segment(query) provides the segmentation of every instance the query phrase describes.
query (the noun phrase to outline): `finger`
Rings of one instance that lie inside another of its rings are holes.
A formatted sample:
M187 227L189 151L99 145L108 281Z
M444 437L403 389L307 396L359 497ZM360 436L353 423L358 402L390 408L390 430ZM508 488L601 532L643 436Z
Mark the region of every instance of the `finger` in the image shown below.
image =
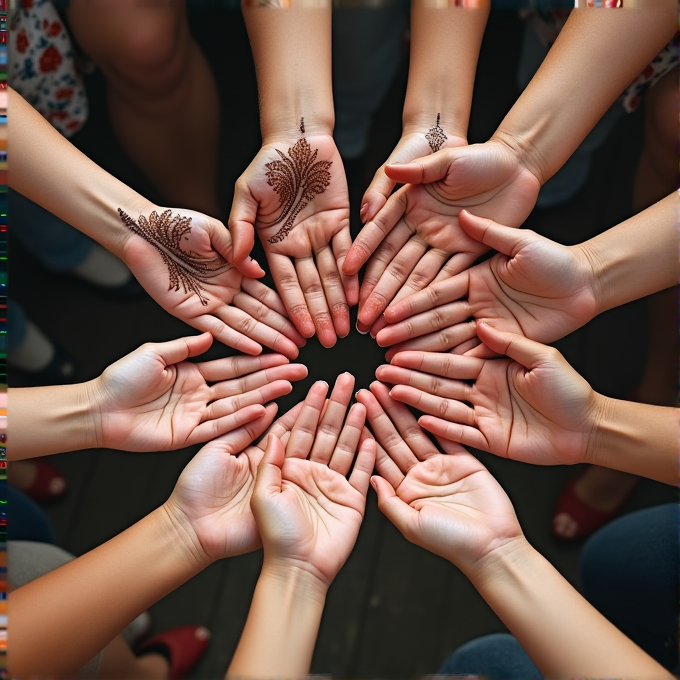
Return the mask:
M465 355L471 350L477 347L481 344L478 338L476 337L468 340L453 348L449 353L460 355ZM474 354L471 356L475 356Z
M248 257L254 246L254 225L257 217L258 203L252 195L246 182L239 178L235 185L234 195L228 222L229 231L231 236L233 251L233 260L227 259L234 264Z
M423 428L436 436L453 442L485 451L489 451L488 443L486 439L478 429L458 423L451 422L429 415L425 415L420 418L418 422Z
M194 428L184 445L188 446L214 439L241 426L265 415L265 408L260 404L254 404L221 417L203 422Z
M329 244L318 243L319 239L313 239L318 242L313 244L317 269L322 283L326 302L330 310L334 328L339 337L346 337L350 331L349 307L346 299L341 277L337 267L336 259Z
M325 347L332 347L337 341L332 319L328 306L323 286L315 263L312 257L295 259L295 267L300 285L305 299L307 308L312 317L316 333L320 343Z
M207 382L214 382L226 380L250 374L260 370L272 368L282 365L291 365L286 357L280 354L264 354L256 357L240 355L204 362L198 362L194 364Z
M307 368L301 364L286 364L272 369L256 372L235 380L219 382L211 386L211 401L244 394L256 389L265 387L278 381L295 381L303 379L307 376Z
M388 325L385 319L384 315L380 315L373 324L370 328L370 334L373 339L376 339L378 333L384 328Z
M418 314L396 324L387 327L378 333L376 340L380 346L389 346L454 326L468 319L471 315L471 311L467 301L459 301L437 307L429 311Z
M234 303L238 297L241 304L237 305L224 305L219 308L217 314L228 326L239 331L243 335L291 358L296 358L299 352L296 344L278 331L253 317L241 308L246 294L240 293L235 296ZM258 309L262 309L266 316L267 310L258 304ZM256 302L251 298L254 304Z
M259 281L244 276L241 283L241 288L250 295L267 307L284 317L287 318L287 311L282 299L273 289Z
M371 483L378 496L378 506L383 513L407 539L410 534L410 522L415 520L418 514L416 510L412 508L398 497L394 489L387 480L379 476L372 476Z
M344 476L348 473L360 442L366 415L366 408L361 404L355 403L350 410L345 424L340 435L329 464L329 468Z
M481 341L491 350L510 357L529 370L536 368L547 360L552 359L555 354L554 348L546 346L517 334L497 330L485 322L479 322L478 327L478 334Z
M407 297L423 289L433 281L438 276L445 265L449 256L446 252L437 248L432 248L426 252L418 262L409 275L406 281L393 300L399 300Z
M189 336L162 343L149 343L148 347L154 351L165 364L167 366L175 364L185 360L190 357L196 356L205 352L212 345L212 335L207 332L197 336Z
M391 365L384 365L376 368L376 376L381 382L393 385L406 385L438 396L461 401L469 401L471 397L471 386L462 381L454 380Z
M401 300L392 302L386 309L384 313L386 320L392 324L414 315L460 299L468 294L469 284L469 270L441 282L430 285L421 291Z
M259 278L265 275L265 272L256 260L249 256L247 256L244 260L234 263L234 267L245 277L253 279Z
M399 434L405 443L417 458L422 461L438 453L431 441L418 425L417 420L407 407L390 397L387 386L377 381L370 384L370 389L390 419L394 424Z
M303 402L300 402L273 423L268 433L273 433L285 444L289 437L291 431L303 406ZM263 452L266 444L266 437L256 444ZM266 409L276 405L269 404Z
M317 381L310 389L293 427L286 448L286 456L306 459L311 451L317 431L317 426L325 403L325 399L329 385L324 381Z
M442 179L446 176L450 166L457 156L455 150L445 149L405 164L387 165L384 170L388 177L398 183L405 184L431 183Z
M360 217L363 223L371 221L385 204L394 189L396 182L388 177L384 171L384 164L376 172L371 182L363 195L360 212Z
M228 433L218 437L214 440L224 443L226 451L232 455L236 455L245 449L270 426L278 410L277 404L269 404L264 410L264 414L248 422L242 426Z
M474 239L510 257L514 257L524 246L533 241L542 239L538 235L531 231L504 226L489 219L476 216L466 210L462 210L459 215L459 222L464 231Z
M397 353L404 351L447 352L464 342L476 336L476 321L469 321L464 323L460 323L433 333L412 339L403 343L399 343L391 347L386 353L386 359L390 362Z
M417 457L405 442L388 416L372 392L365 390L361 390L356 395L357 401L366 407L366 416L376 440L385 450L387 454L396 464L403 474L418 463Z
M345 259L343 266L344 273L348 275L357 274L360 268L367 262L369 258L402 217L406 207L406 203L402 193L398 192L390 196L383 208L372 221L367 223L362 229L353 243Z
M360 446L353 469L348 480L350 485L358 491L365 497L367 493L370 480L375 465L376 451L376 441L367 438Z
M409 405L425 413L438 416L445 420L471 426L475 425L476 421L473 409L459 401L431 394L407 385L396 385L389 393L392 399Z
M376 453L376 470L378 474L388 481L393 488L397 488L405 478L399 467L383 447L377 444Z
M388 304L405 284L411 272L426 252L428 246L418 238L411 238L399 251L389 264L385 268L370 295L360 307L359 316L362 323L372 325Z
M310 315L298 277L295 266L288 257L271 253L268 257L271 273L278 291L285 305L288 317L293 323L300 334L305 338L311 338L315 333L314 323Z
M253 494L253 500L254 508L257 508L258 502L266 502L267 497L281 492L282 480L282 468L285 458L285 451L283 445L276 435L270 433L267 438L267 443L264 455L258 466Z
M441 448L445 454L449 455L464 454L470 454L462 445L450 441L440 437L435 437L436 441Z
M330 461L341 431L349 403L352 397L355 381L353 376L347 372L338 376L330 397L324 406L320 424L317 429L313 447L309 459L327 465Z
M204 314L195 318L192 325L199 330L210 333L214 338L226 345L246 354L253 355L259 355L262 351L262 346L258 343L232 328L222 320L216 316ZM225 305L222 307L229 307Z
M486 361L477 358L432 352L407 351L396 354L391 361L392 365L416 370L457 380L476 380Z
M359 294L359 280L357 274L351 275L344 274L343 268L346 257L352 244L349 227L338 232L332 239L332 247L338 270L344 290L345 296L347 303L350 307L358 304Z
M292 386L290 382L286 380L278 380L259 388L234 396L228 397L214 401L207 406L203 420L205 421L216 419L252 404L264 404L292 392Z

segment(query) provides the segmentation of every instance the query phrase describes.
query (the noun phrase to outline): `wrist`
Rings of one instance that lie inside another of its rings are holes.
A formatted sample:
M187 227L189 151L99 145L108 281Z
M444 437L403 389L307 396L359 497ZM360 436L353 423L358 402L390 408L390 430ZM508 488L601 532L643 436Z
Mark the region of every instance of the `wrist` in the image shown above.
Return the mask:
M525 566L532 560L537 553L522 534L521 535L501 542L472 565L464 570L465 574L481 594L498 582L504 582L512 579L514 575L522 571Z
M334 127L334 114L330 112L315 112L315 107L298 104L288 113L269 117L262 113L261 122L262 146L283 142L289 143L293 140L297 141L301 137L332 136ZM304 125L301 124L304 118ZM301 131L304 126L304 133Z
M203 547L190 519L173 501L173 494L169 499L154 512L161 532L166 539L172 546L173 555L178 562L185 564L187 569L193 570L197 573L207 567L214 561L206 552Z
M607 441L617 429L612 426L616 400L594 392L594 403L589 420L590 431L587 441L583 462L588 464L609 467L613 467L603 460L601 454L609 448Z
M275 587L280 589L292 598L308 601L312 605L319 605L323 608L328 588L330 584L310 569L297 563L289 562L284 559L269 558L265 555L261 572L260 578Z
M487 143L494 144L503 149L503 152L512 156L518 166L527 170L537 179L541 186L547 181L548 177L538 149L536 145L533 141L532 137L513 134L509 131L504 130L501 125L496 131Z
M432 112L435 108L430 107L427 111L415 110L407 110L405 105L402 121L402 139L411 135L425 136L437 123L437 116L439 115L439 126L446 137L441 148L462 146L467 144L467 124L460 121L458 116L448 113L444 110Z

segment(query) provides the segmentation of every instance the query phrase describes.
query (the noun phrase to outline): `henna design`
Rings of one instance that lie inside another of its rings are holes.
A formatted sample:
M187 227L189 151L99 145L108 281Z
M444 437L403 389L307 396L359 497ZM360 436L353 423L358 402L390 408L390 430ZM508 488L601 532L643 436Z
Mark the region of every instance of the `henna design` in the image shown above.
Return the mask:
M440 122L440 114L438 112L436 126L432 127L425 136L433 153L439 150L448 138L439 124Z
M202 258L192 251L186 251L181 248L181 239L188 240L187 234L191 233L191 217L183 217L178 214L172 218L172 211L167 209L160 216L153 210L148 219L141 214L136 222L119 207L118 212L123 222L132 232L141 237L157 249L169 270L169 290L179 291L181 283L185 293L195 293L205 307L210 299L205 294L205 289L201 284L233 267L218 253L214 258Z
M330 184L331 176L329 170L333 161L316 161L318 149L312 152L311 147L304 136L293 147L288 149L287 155L276 149L275 150L281 159L266 163L268 183L279 196L279 201L282 207L280 217L266 226L272 226L284 221L283 226L275 235L267 240L272 244L283 241L293 228L296 217L316 195L323 193ZM301 134L305 135L304 118L301 118L300 129Z

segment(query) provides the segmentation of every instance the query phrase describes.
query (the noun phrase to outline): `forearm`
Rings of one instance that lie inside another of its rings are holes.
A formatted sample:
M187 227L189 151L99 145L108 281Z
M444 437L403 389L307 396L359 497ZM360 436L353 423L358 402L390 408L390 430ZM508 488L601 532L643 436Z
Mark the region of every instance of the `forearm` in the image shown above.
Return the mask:
M298 569L277 570L269 568L266 561L257 584L244 630L227 673L227 677L244 677L265 678L274 677L299 678L308 675L325 601L326 589L316 578Z
M133 619L155 602L199 572L205 565L185 548L184 538L165 509L161 507L121 534L83 556L23 586L10 594L9 604L12 632L12 646L9 658L9 672L14 677L24 676L59 677L69 676L101 650Z
M586 257L592 267L595 295L598 302L598 313L659 291L677 284L680 271L678 265L678 239L677 230L680 202L677 191L635 216L580 245L575 247Z
M16 92L9 88L9 124L11 163L9 182L11 187L92 238L116 255L122 257L124 246L130 234L118 215L118 207L135 216L148 211L149 202L90 160L61 135Z
M680 432L680 412L675 408L649 405L613 399L598 394L598 406L595 425L589 440L585 462L627 472L675 486L678 481L678 436Z
M17 460L99 446L98 425L95 406L87 384L25 388L10 388L9 393L9 407L11 418L9 429L10 435L8 453L8 460Z
M334 122L331 70L331 5L329 0L320 0L316 6L310 7L302 0L294 0L286 7L258 7L256 2L243 2L243 12L256 67L260 106L260 120L263 143L300 135L300 119L304 118L305 133L309 135L332 133Z
M479 592L517 639L543 674L548 677L610 677L660 680L673 677L624 635L583 598L546 560L521 538L482 568L472 579Z
M413 0L411 17L411 48L408 83L403 114L403 134L426 132L435 125L437 114L441 114L441 126L447 136L467 138L467 133L476 67L481 43L489 11L489 2L484 0L477 9L450 6L438 7L429 0Z
M643 8L610 10L598 8L574 10L539 70L499 127L492 138L508 145L521 156L523 162L541 182L545 183L565 162L609 107L673 36L677 26L677 6L669 0L652 1L656 5Z

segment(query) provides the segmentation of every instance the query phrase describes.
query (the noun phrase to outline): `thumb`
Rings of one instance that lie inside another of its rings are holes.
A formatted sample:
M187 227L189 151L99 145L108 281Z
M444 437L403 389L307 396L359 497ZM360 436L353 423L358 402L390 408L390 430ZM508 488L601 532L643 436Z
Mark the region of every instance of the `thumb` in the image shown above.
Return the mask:
M476 216L463 209L459 214L459 222L464 231L472 238L512 258L527 244L541 237L531 231L501 225L489 219Z
M381 476L374 475L370 481L378 497L378 507L383 513L407 539L410 532L409 526L411 520L417 512L397 496L395 491L391 484Z
M455 149L445 149L429 155L403 164L385 165L385 174L391 179L398 183L407 184L431 183L442 179L446 176L451 164L458 154Z
M383 167L379 168L370 184L363 195L360 212L360 217L363 224L371 221L385 204L394 189L396 182L387 176Z
M241 262L249 255L254 245L254 224L256 220L258 208L258 203L253 197L246 183L240 180L236 182L233 200L228 222L229 229L233 242L233 263Z
M268 436L267 447L258 467L253 495L258 497L267 496L281 492L282 480L282 474L281 469L285 459L285 450L279 438L275 435L270 433Z
M210 333L206 332L196 336L190 336L162 343L157 343L152 346L157 354L164 362L166 366L178 363L188 358L202 354L212 345L213 338Z
M498 354L505 355L516 361L529 370L536 368L543 363L548 357L553 356L556 350L552 348L517 334L496 329L491 326L485 321L478 321L477 326L477 335L487 347Z

